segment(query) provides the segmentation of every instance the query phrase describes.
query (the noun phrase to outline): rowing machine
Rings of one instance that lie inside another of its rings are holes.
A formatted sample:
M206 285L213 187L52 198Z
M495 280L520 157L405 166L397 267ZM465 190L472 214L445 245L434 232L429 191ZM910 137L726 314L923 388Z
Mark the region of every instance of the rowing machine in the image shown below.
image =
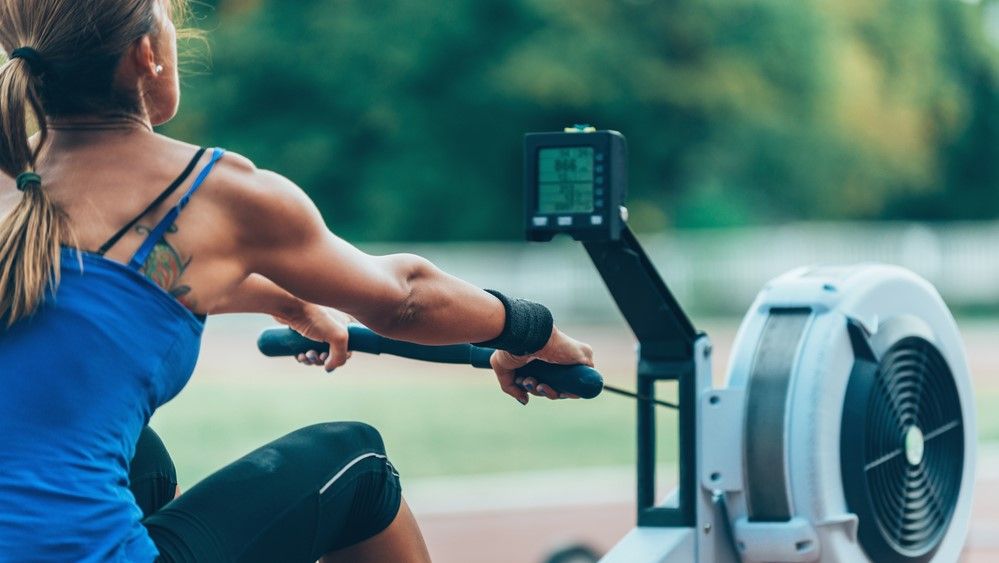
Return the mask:
M775 279L762 290L740 326L724 387L715 390L711 380L711 346L706 334L696 330L628 228L623 204L627 191L627 144L621 134L578 125L563 132L526 135L524 163L526 239L543 242L563 233L581 241L638 341L637 394L654 400L658 381L675 381L679 391L679 485L662 503L655 502L655 411L652 401L637 401L637 525L603 560L610 563L673 562L855 562L919 563L957 561L969 526L975 457L975 420L970 378L960 335L949 311L931 284L904 269L882 265L801 269Z

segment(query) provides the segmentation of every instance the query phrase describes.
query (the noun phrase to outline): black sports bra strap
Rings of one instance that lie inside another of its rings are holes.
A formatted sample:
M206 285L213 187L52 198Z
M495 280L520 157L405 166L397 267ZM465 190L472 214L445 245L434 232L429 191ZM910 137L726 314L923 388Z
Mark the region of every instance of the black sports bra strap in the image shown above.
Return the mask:
M123 227L97 250L97 254L103 256L128 232L145 216L160 205L184 183L194 170L196 166L203 156L207 149L202 147L197 152L182 173L152 202L139 214Z

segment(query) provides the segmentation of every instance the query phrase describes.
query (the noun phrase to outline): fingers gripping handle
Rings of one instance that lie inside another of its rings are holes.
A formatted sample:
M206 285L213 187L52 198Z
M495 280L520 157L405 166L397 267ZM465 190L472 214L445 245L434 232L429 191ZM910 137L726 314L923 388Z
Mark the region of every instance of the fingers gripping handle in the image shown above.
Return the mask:
M464 364L480 368L491 368L489 360L494 350L465 344L444 346L421 345L385 338L362 326L352 325L348 327L348 350L377 354L389 354L413 359L443 363ZM569 366L550 364L537 360L517 370L518 376L534 378L561 393L570 393L586 399L596 397L603 389L603 378L595 369L582 365ZM288 328L276 328L263 331L258 340L258 347L263 354L272 357L297 355L312 350L323 352L328 350L328 344L311 340Z
M538 359L515 371L517 375L523 377L531 377L560 393L568 393L587 399L597 397L603 389L603 380L601 374L591 367L583 365L562 365L546 363Z
M321 353L329 351L329 345L324 342L313 341L290 329L275 329L264 330L259 337L257 344L260 352L269 357L293 356L313 350Z

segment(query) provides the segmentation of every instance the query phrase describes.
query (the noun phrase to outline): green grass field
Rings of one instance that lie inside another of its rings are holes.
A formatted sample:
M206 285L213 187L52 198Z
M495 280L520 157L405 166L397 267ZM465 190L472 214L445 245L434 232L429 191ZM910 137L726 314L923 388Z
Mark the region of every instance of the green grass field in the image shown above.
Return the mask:
M394 463L405 477L414 477L633 464L634 460L633 402L607 395L594 400L550 402L536 398L525 408L501 393L491 381L471 377L369 378L310 375L287 380L255 380L242 382L227 378L195 380L182 395L159 411L153 422L173 454L184 487L265 442L301 426L328 420L361 420L381 430ZM979 394L979 433L982 440L999 441L999 413L995 407L999 394ZM660 408L660 460L675 460L675 413Z
M261 316L223 316L210 322L196 376L180 396L159 410L151 424L162 435L174 457L184 488L251 450L296 428L323 421L360 420L380 429L394 464L406 478L601 466L626 466L635 463L634 402L608 393L593 400L552 402L535 397L526 408L500 392L490 371L457 366L443 366L394 358L356 355L346 367L331 376L316 368L305 368L288 359L261 358L253 344L260 328L274 324ZM999 388L990 375L999 371L999 356L992 345L999 324L991 321L962 324L976 387L980 442L999 442ZM569 332L594 345L598 367L609 383L633 389L634 351L632 336L621 327L610 326L572 327ZM720 383L736 326L732 319L705 323L715 343L715 380ZM676 458L675 412L659 408L659 459L670 462ZM671 399L676 390L665 383L660 391L661 398Z
M395 466L408 477L532 470L551 468L629 464L634 460L633 405L629 400L607 397L588 402L576 401L549 402L536 397L526 408L500 392L494 383L478 380L461 381L453 378L404 382L322 381L319 375L310 382L237 384L230 380L207 380L193 383L179 398L162 409L153 420L153 427L162 435L175 459L183 486L187 486L250 450L295 428L321 421L352 420L365 421L380 429ZM661 428L662 460L675 458L675 414L663 410Z

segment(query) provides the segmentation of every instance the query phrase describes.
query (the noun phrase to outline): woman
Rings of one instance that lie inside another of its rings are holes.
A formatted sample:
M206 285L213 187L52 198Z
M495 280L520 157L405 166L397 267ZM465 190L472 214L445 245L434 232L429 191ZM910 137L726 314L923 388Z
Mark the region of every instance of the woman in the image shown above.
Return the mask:
M359 423L321 424L296 431L245 456L173 500L161 481L170 477L169 457L146 425L154 410L180 392L193 370L205 314L250 311L272 314L308 336L331 343L327 358L310 353L299 360L333 369L347 361L345 318L349 314L385 336L430 344L485 342L501 350L491 359L503 390L525 404L530 393L555 399L558 393L533 381L516 381L513 371L534 357L557 363L592 365L590 349L557 331L544 307L477 289L413 255L367 256L330 233L309 198L291 182L236 155L195 147L154 134L151 129L174 116L179 100L174 18L183 8L163 0L0 0L0 41L10 55L0 72L0 167L10 178L0 184L0 491L0 561L316 561L424 561L429 559L418 527L401 497L398 480L376 431ZM35 116L41 132L28 139L30 116Z

